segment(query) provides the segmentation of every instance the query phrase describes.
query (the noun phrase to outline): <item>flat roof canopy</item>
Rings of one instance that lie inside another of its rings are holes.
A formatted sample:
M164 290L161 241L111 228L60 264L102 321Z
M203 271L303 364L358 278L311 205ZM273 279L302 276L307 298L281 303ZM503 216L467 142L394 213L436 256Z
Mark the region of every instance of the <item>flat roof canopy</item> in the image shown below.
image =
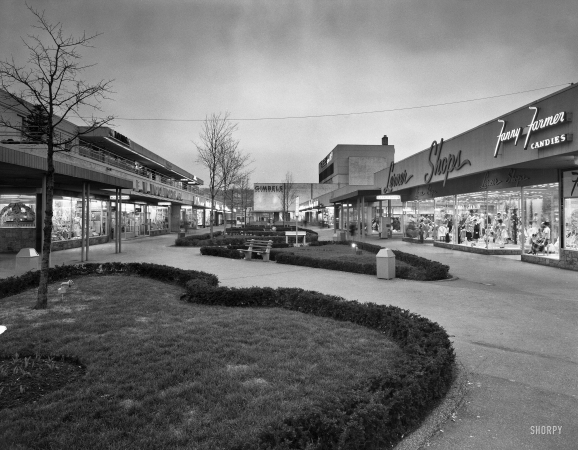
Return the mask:
M202 180L189 172L171 163L167 160L145 148L133 141L107 127L103 127L81 136L80 139L115 154L134 161L170 177L200 185L205 184Z

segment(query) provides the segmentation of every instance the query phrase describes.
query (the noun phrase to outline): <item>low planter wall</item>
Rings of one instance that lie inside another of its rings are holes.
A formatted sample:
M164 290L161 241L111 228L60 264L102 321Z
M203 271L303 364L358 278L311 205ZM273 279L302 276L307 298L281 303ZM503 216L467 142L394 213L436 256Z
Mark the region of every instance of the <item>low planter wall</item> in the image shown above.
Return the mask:
M528 254L523 254L520 259L525 262L564 269L578 271L578 251L569 251L562 249L560 251L560 259L556 259L546 258Z
M32 227L21 227L23 228L15 227L0 228L0 253L16 253L23 248L34 248L36 239L36 229Z
M435 242L432 240L427 240L425 239L422 241L421 242L419 238L403 237L401 241L406 242L418 244L432 244Z
M74 248L81 248L81 239L72 239L74 240L57 241L53 241L51 246L51 250L56 251ZM103 244L109 242L110 238L106 234L105 236L91 237L89 239L89 244L90 246Z
M150 236L152 237L157 236L168 234L170 232L167 230L151 230L150 232Z
M466 252L473 253L489 255L521 255L521 249L488 249L481 247L473 246L465 246L456 244L452 244L443 242L433 242L434 246L448 249Z

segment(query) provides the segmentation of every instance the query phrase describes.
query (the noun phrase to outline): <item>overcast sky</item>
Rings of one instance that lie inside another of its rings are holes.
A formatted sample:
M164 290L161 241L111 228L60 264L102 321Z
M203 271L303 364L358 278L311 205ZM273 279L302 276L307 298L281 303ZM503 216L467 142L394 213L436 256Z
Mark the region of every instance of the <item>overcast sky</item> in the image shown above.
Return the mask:
M114 99L103 104L104 113L116 115L115 129L150 150L206 180L207 173L197 162L194 141L198 141L201 122L131 121L122 119L202 119L213 113L229 111L232 118L241 119L351 113L437 104L518 92L578 81L578 2L574 0L490 0L308 1L75 0L28 0L29 4L44 10L50 22L61 22L68 33L102 33L92 49L83 50L84 61L98 64L85 73L87 80L114 79ZM338 144L379 144L386 133L399 161L430 146L432 141L451 137L559 89L563 86L526 93L452 105L381 113L305 119L238 121L237 137L243 150L254 157L252 182L280 182L289 170L297 182L317 182L317 163ZM25 62L22 41L35 22L22 0L2 0L0 19L0 57Z

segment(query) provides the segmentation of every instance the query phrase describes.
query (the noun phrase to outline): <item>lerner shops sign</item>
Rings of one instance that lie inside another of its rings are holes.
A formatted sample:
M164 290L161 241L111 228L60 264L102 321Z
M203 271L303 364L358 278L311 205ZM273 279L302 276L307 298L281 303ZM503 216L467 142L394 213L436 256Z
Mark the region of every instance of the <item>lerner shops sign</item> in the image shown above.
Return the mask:
M572 122L572 114L562 111L548 117L538 119L539 107L528 107L535 112L530 123L526 128L519 127L504 132L506 125L506 120L498 120L502 125L501 131L497 137L497 141L494 153L494 158L498 155L500 144L514 139L514 146L516 146L521 135L526 134L523 150L527 150L531 135L536 132L559 124ZM572 134L561 134L529 144L531 149L536 149L572 141Z
M430 147L428 162L430 168L430 172L427 172L424 177L424 182L429 185L434 175L443 175L444 177L443 185L444 187L450 173L461 170L466 164L471 166L471 162L467 159L462 162L462 150L458 151L457 155L450 153L442 158L441 156L443 145L443 137L439 144L435 141L433 141ZM435 158L435 164L434 161L433 155Z

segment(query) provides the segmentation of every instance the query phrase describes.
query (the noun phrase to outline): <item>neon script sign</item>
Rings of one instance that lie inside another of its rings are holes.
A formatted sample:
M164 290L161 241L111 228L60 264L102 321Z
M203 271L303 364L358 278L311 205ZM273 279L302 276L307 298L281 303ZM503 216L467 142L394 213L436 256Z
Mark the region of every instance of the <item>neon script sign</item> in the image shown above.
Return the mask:
M395 165L393 161L392 161L389 168L388 177L386 185L383 189L383 193L391 192L394 188L406 184L410 181L414 174L408 175L406 170L398 174L393 173Z
M524 144L524 150L527 150L530 138L533 133L546 128L562 123L571 121L571 115L563 111L542 119L537 119L539 108L537 107L528 107L535 111L531 122L528 127ZM497 157L500 145L500 143L515 139L514 145L517 145L519 137L524 133L523 127L521 127L504 132L506 121L502 120L497 121L503 124L498 137L494 153L494 157ZM566 136L562 135L548 142L548 145L566 142L567 140ZM532 149L541 147L545 145L536 145L532 144L530 148Z
M426 184L430 183L434 175L444 175L443 187L445 185L450 173L461 170L466 164L471 166L471 162L467 159L462 162L461 158L462 154L462 149L455 155L450 153L447 157L441 158L441 156L443 145L443 137L438 145L437 141L433 141L430 147L428 162L432 170L424 175L424 180ZM435 164L432 157L435 156Z

